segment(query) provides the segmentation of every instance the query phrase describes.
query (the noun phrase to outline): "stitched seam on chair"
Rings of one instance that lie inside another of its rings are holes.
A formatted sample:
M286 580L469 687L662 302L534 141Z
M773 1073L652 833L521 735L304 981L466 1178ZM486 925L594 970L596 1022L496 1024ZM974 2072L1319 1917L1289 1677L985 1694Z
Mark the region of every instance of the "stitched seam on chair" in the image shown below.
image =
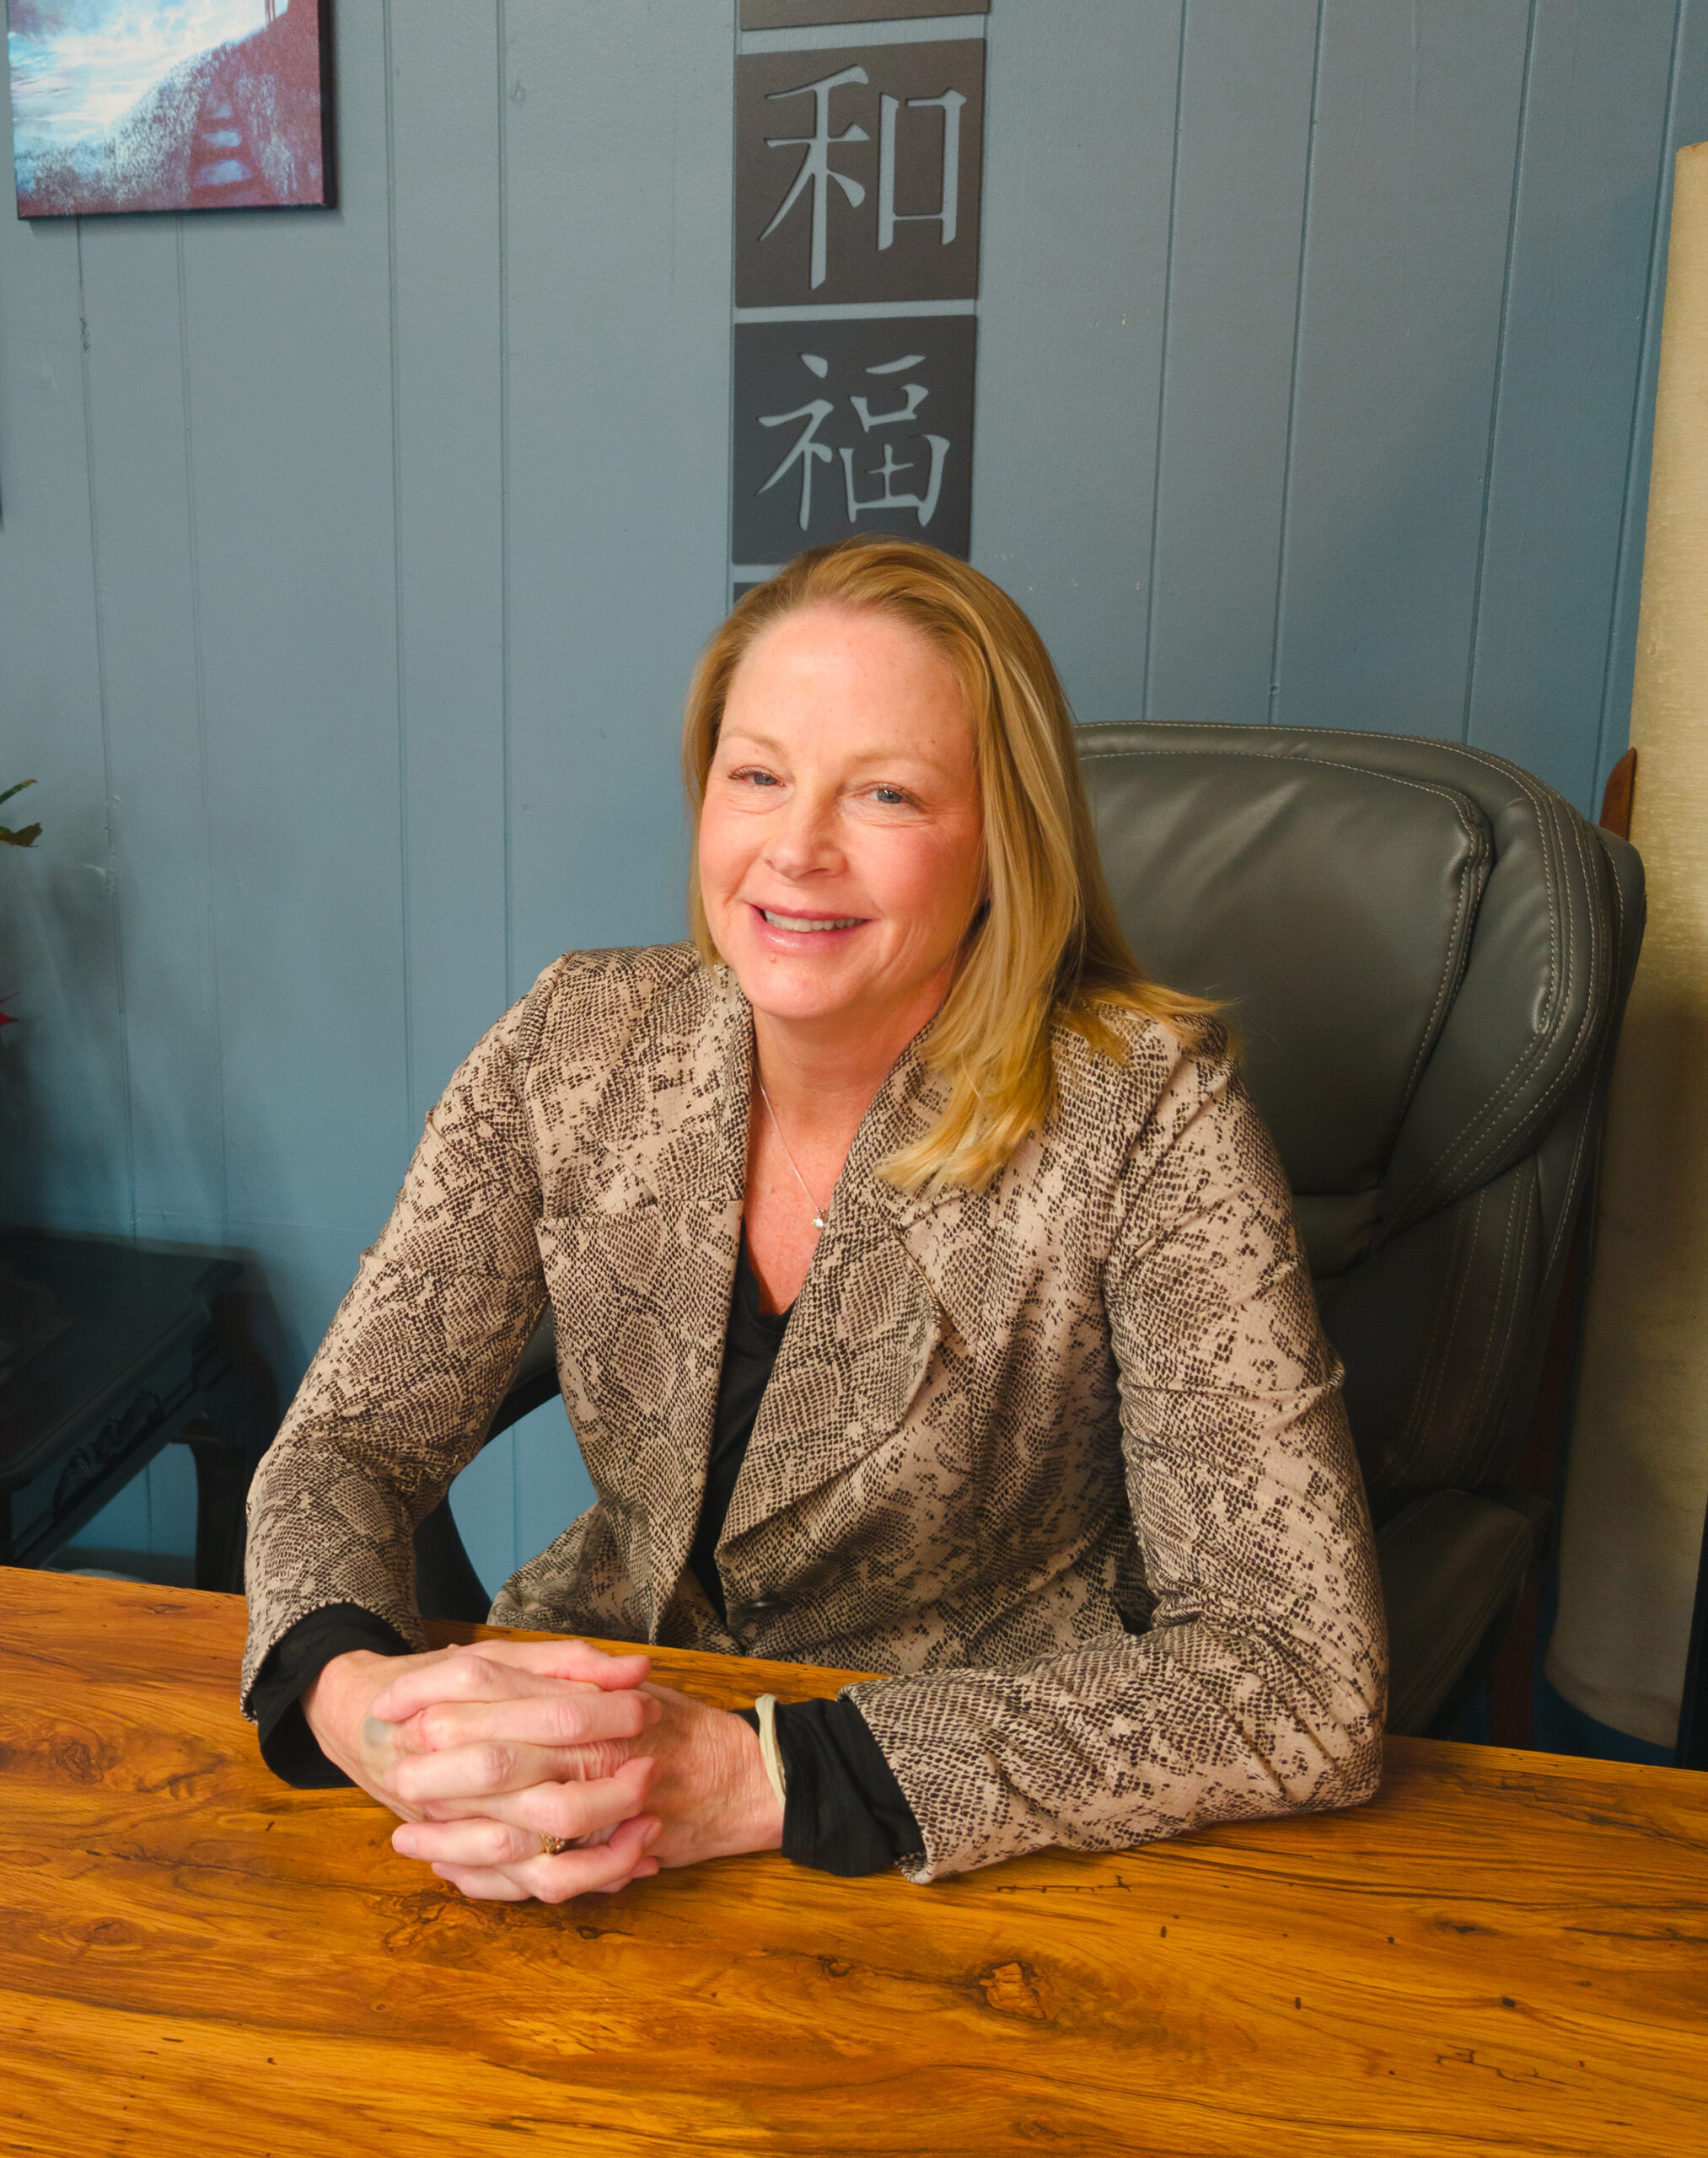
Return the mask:
M1557 1045L1557 1027L1549 1022L1470 1123L1423 1169L1394 1211L1399 1219L1421 1189L1463 1153L1470 1157L1458 1167L1458 1175L1469 1179L1499 1155L1496 1148L1479 1158L1476 1151L1479 1131L1528 1079L1530 1068ZM1563 973L1569 990L1573 939L1561 934L1562 920L1569 929L1569 911L1562 905L1563 885L1560 874L1560 821L1523 781L1523 774L1516 774L1521 791L1535 808L1550 929L1550 1002L1556 1001ZM1523 1146L1550 1109L1557 1094L1578 1076L1578 1044L1595 1021L1587 999L1574 1042L1567 1046L1560 1071L1514 1128L1507 1144ZM1587 828L1575 819L1570 825L1582 863ZM1593 905L1586 925L1591 942L1590 964L1593 968L1595 924ZM1506 770L1504 761L1473 751L1478 761Z
M1592 986L1595 976L1601 945L1598 921L1593 900L1595 877L1590 867L1589 850L1593 843L1588 826L1578 819L1567 827L1576 853L1585 891L1591 894L1582 938L1574 940L1568 932L1566 941L1569 994L1571 965L1576 943L1582 942L1587 947L1578 964L1587 966ZM1590 997L1586 996L1583 1014L1565 1065L1536 1105L1528 1121L1532 1123L1554 1096L1580 1076L1573 1063L1579 1040L1596 1025Z
M1393 1220L1402 1221L1421 1192L1452 1167L1455 1180L1468 1182L1481 1170L1498 1160L1501 1148L1491 1147L1480 1158L1476 1151L1480 1130L1502 1111L1507 1100L1528 1082L1531 1067L1556 1046L1556 1036L1545 1031L1525 1050L1476 1114L1415 1177L1403 1198L1394 1205ZM1568 1048L1563 1067L1512 1129L1504 1144L1521 1147L1552 1104L1555 1095L1580 1075L1571 1060L1575 1049ZM1555 926L1553 942L1558 946L1557 916L1550 890L1550 916Z
M1496 1119L1507 1101L1527 1082L1530 1068L1554 1046L1554 1030L1545 1022L1543 1030L1521 1055L1469 1122L1445 1143L1435 1158L1421 1170L1406 1193L1394 1205L1394 1218L1402 1218L1417 1194L1437 1178L1444 1179L1459 1156L1469 1157L1458 1171L1469 1182L1481 1165L1476 1152L1481 1131ZM1561 945L1560 911L1556 894L1553 851L1544 820L1538 814L1538 825L1550 937L1547 975L1550 1004L1557 999ZM1550 1087L1517 1129L1521 1133L1528 1129L1552 1092Z
M1516 1178L1509 1200L1495 1293L1492 1302L1496 1324L1488 1329L1472 1391L1455 1470L1470 1466L1470 1437L1481 1423L1494 1391L1490 1362L1498 1337L1501 1350L1492 1367L1496 1373L1504 1366L1507 1348L1510 1344L1517 1299L1515 1291L1509 1294L1508 1282L1521 1277L1523 1249L1528 1246L1528 1221L1522 1234L1516 1263L1512 1248L1514 1227L1522 1212L1522 1194ZM1503 1302L1507 1310L1504 1329L1498 1323Z
M1594 1120L1587 1109L1576 1136L1566 1179L1567 1203L1561 1205L1559 1223L1549 1243L1542 1277L1544 1283L1551 1274L1566 1237L1568 1222L1573 1218L1574 1211L1568 1200L1576 1184L1584 1157L1589 1147ZM1596 1079L1592 1077L1591 1097L1593 1105ZM1601 1060L1598 1058L1597 1074L1598 1077Z
M1469 952L1459 953L1458 940L1470 898L1471 876L1463 872L1458 879L1458 900L1448 953L1428 1023L1405 1083L1403 1115L1409 1108L1427 1055L1436 1047L1440 1016L1449 996L1455 974L1455 956L1468 963ZM1480 867L1492 852L1491 843L1485 845L1485 831L1477 829L1464 814L1463 808L1455 801L1453 804L1461 823L1473 843L1473 856L1466 865L1467 872ZM1480 899L1483 887L1483 879L1475 879Z
M1418 1382L1404 1430L1408 1446L1403 1463L1395 1464L1395 1480L1399 1483L1415 1463L1425 1446L1447 1370L1448 1347L1458 1330L1458 1317L1472 1270L1469 1256L1476 1248L1476 1232L1485 1195L1479 1191L1466 1212L1455 1222L1451 1263L1453 1291L1437 1306Z
M1540 1281L1544 1288L1552 1276L1570 1234L1577 1224L1581 1209L1592 1204L1593 1194L1582 1193L1575 1208L1569 1201L1587 1157L1593 1153L1598 1135L1598 1122L1593 1113L1597 1092L1601 1088L1603 1071L1616 1053L1617 1036L1609 1024L1599 1045L1589 1083L1589 1100L1576 1136L1566 1180L1566 1203L1562 1204L1555 1231L1549 1243ZM1599 867L1605 872L1611 892L1614 926L1608 951L1609 998L1617 992L1613 970L1623 943L1626 910L1621 883L1598 841L1594 851Z
M1569 1060L1575 1050L1567 1050L1568 1060L1514 1127L1507 1144L1522 1148L1553 1106L1556 1097L1582 1076L1581 1065L1574 1066ZM1503 1095L1511 1091L1523 1075L1516 1066L1513 1073L1496 1096L1491 1097L1488 1109L1480 1114L1479 1120L1499 1104ZM1474 1175L1485 1163L1474 1158L1458 1171L1462 1176ZM1579 1036L1593 1023L1592 1015L1587 1010ZM1472 1127L1468 1127L1463 1139L1468 1141ZM1539 1044L1539 1053L1549 1044ZM1498 1157L1492 1153L1486 1158L1491 1161Z
M1522 1204L1518 1245L1515 1254L1513 1286L1507 1318L1506 1334L1496 1375L1510 1370L1513 1345L1520 1328L1525 1262L1531 1238L1531 1210L1520 1194L1517 1203ZM1492 1421L1501 1410L1501 1401L1492 1384L1486 1413Z
M1469 1211L1454 1221L1448 1280L1451 1292L1443 1294L1432 1322L1420 1379L1406 1426L1408 1446L1404 1467L1407 1475L1414 1468L1427 1442L1427 1434L1435 1417L1447 1368L1448 1347L1455 1333L1470 1270L1469 1256L1475 1248L1475 1227L1482 1203L1480 1194Z
M1615 1038L1609 1026L1598 1049L1590 1078L1590 1099L1576 1140L1566 1181L1567 1203L1562 1205L1558 1224L1548 1247L1542 1273L1543 1285L1550 1279L1575 1219L1575 1211L1569 1202L1586 1156L1593 1144L1595 1120L1591 1112L1603 1068L1612 1054ZM1609 997L1614 993L1614 964L1623 942L1622 932L1625 913L1622 888L1598 842L1594 850L1598 866L1605 872L1611 888L1614 929L1607 953Z

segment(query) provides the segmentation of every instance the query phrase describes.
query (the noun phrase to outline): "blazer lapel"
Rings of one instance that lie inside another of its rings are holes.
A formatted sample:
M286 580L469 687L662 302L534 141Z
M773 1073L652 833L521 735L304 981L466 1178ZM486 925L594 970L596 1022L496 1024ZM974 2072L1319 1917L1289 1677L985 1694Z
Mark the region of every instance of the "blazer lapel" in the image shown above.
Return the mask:
M954 1261L950 1248L963 1243L969 1220L987 1216L984 1196L953 1189L935 1196L908 1197L875 1173L881 1161L934 1122L946 1098L946 1084L926 1067L917 1039L904 1054L867 1114L835 1193L825 1230L798 1299L761 1405L727 1520L725 1540L740 1538L872 1452L900 1428L926 1378L933 1354L949 1327L969 1340L976 1326L980 1258L989 1266L986 1238Z

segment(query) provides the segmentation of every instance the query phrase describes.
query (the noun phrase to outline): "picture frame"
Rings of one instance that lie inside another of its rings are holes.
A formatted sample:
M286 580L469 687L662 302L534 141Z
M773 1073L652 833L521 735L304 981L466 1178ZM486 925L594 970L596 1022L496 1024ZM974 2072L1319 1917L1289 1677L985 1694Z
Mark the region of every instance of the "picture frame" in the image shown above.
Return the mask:
M19 218L335 207L330 0L7 0L17 209Z

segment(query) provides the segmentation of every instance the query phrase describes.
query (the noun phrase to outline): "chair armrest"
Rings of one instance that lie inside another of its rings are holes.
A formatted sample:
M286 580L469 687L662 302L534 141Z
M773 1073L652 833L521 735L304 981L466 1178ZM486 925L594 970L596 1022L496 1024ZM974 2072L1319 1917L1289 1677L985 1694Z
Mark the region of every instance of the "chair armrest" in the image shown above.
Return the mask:
M1539 1545L1547 1509L1528 1505L1515 1495L1500 1497L1448 1489L1421 1497L1387 1522L1376 1538L1389 1634L1390 1678L1388 1730L1401 1735L1425 1735L1461 1681L1491 1654L1518 1598Z

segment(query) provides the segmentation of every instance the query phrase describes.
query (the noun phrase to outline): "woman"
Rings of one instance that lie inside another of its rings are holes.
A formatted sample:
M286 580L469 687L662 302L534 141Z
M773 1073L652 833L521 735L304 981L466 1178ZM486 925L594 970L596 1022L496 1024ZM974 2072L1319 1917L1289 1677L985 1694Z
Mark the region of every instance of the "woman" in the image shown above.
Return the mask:
M705 652L689 699L684 755L696 833L690 945L566 956L477 1047L432 1117L392 1217L334 1323L251 1494L245 1699L271 1761L295 1781L350 1776L405 1817L393 1841L472 1896L557 1899L712 1855L769 1848L847 1873L896 1862L922 1882L1050 1844L1118 1849L1220 1819L1358 1803L1377 1785L1386 1648L1363 1492L1277 1160L1206 1007L1144 982L1124 946L1098 868L1064 698L1037 632L976 571L916 544L877 539L808 554L744 599ZM549 1294L567 1402L599 1500L499 1593L494 1623L882 1672L835 1701L728 1715L647 1683L644 1657L608 1657L575 1640L415 1654L411 1531L472 1455Z

